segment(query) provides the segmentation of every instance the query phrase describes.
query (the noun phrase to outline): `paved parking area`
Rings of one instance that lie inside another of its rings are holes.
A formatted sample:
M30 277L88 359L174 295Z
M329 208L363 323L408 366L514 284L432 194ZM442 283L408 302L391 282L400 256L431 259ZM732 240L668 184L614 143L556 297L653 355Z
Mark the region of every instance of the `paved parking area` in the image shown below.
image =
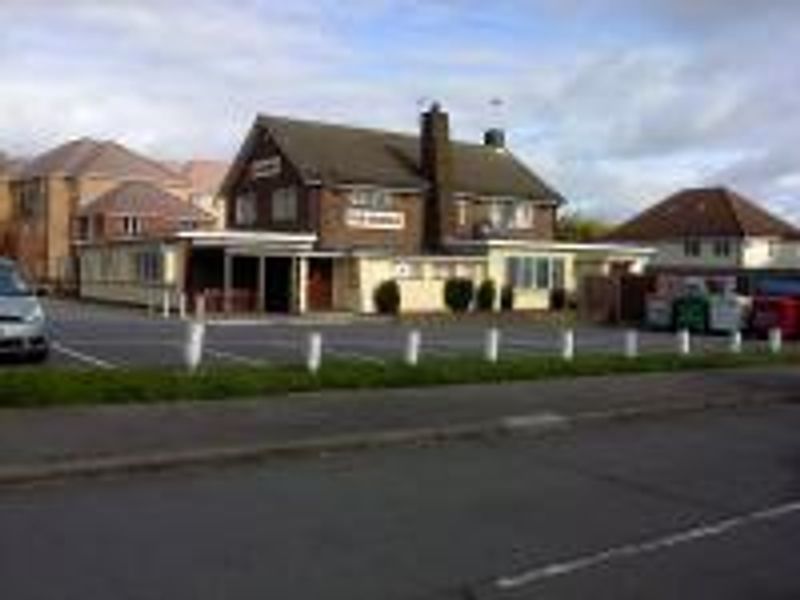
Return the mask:
M61 300L46 300L46 310L51 321L54 344L49 366L84 368L127 368L141 366L181 366L186 325L176 318L166 319L137 310L93 305ZM271 319L267 322L249 321L211 322L206 331L205 362L214 365L258 365L300 363L310 331L322 332L324 356L381 363L401 358L409 325L378 321L351 320L338 323L297 323L293 320ZM460 323L445 323L421 327L422 341L421 357L436 356L482 355L486 325L468 321ZM559 353L561 332L553 325L515 322L501 327L501 355L555 355ZM613 328L585 325L576 328L576 353L591 352L623 353L624 330ZM677 346L673 333L641 332L640 344L642 352L671 351ZM729 343L724 336L695 337L694 351L723 350ZM748 340L747 345L764 345L764 341Z

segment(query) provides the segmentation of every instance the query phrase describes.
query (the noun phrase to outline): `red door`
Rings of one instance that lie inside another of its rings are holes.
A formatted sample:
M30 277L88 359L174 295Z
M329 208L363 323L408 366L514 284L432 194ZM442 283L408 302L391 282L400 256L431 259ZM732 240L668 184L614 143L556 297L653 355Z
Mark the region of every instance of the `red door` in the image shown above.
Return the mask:
M333 306L333 267L331 259L309 259L307 288L308 306L309 310L314 311L320 311L331 310Z

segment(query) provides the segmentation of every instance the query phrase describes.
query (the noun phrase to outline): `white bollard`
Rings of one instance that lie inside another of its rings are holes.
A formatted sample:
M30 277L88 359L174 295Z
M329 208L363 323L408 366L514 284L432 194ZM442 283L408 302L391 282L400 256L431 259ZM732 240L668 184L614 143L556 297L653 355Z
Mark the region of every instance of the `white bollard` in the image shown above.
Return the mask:
M308 371L313 374L315 374L320 370L322 359L322 334L318 332L311 332L308 338L306 362Z
M631 329L626 332L625 337L625 356L630 359L634 359L638 357L639 353L639 335L637 330Z
M741 354L743 347L743 340L741 331L737 330L731 332L729 348L731 354Z
M485 340L485 349L484 354L487 362L495 363L499 360L500 332L498 328L491 328L487 330Z
M769 345L771 353L776 354L780 354L782 350L783 342L783 331L779 328L772 328L769 333Z
M412 330L408 332L405 351L405 363L410 366L417 366L419 360L419 356L421 341L421 335L419 330Z
M679 355L684 356L689 356L691 353L691 332L687 329L682 329L677 334L677 339L678 351Z
M179 313L180 319L185 320L187 317L187 295L182 291L179 295Z
M170 290L164 290L162 296L162 315L164 319L168 319L170 317L171 309L171 305Z
M184 359L187 369L191 372L195 372L202 362L205 333L205 323L198 321L192 321L187 324L186 335L184 349Z
M206 299L205 294L198 294L195 299L195 317L197 320L205 322L206 318Z
M562 358L567 361L572 361L575 356L575 335L572 329L563 330L562 337Z

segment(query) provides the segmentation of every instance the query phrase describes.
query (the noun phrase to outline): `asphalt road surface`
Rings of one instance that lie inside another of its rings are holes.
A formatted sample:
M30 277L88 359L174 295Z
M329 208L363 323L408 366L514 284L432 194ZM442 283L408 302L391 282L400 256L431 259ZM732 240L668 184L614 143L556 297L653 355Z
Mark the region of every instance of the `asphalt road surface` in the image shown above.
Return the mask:
M520 438L271 462L228 469L178 473L0 491L0 582L2 597L16 600L155 599L453 599L463 598L587 599L786 599L800 597L800 407L780 407L583 428L544 439Z
M84 368L126 368L146 366L178 367L182 365L186 325L177 319L163 319L140 311L48 299L46 306L54 341L50 366ZM324 356L379 364L401 358L409 326L394 323L357 321L352 323L299 325L278 321L269 323L233 321L208 325L204 361L212 365L244 365L253 366L302 362L308 335L312 329L323 332ZM422 327L422 359L429 356L482 355L486 326L473 322L461 322ZM501 355L559 354L561 332L552 325L513 323L502 329ZM577 352L623 353L624 330L584 325L576 329ZM674 334L643 331L641 335L642 352L675 351L677 346ZM724 350L728 343L724 336L696 338L694 346L697 351ZM747 341L749 345L765 344L761 341Z

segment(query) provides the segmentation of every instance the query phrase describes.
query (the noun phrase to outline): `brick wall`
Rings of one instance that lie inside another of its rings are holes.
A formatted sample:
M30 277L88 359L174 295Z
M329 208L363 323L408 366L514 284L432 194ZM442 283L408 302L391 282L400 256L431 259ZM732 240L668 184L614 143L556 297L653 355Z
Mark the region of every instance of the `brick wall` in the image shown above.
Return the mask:
M321 247L325 249L371 248L384 249L406 254L421 254L423 247L423 199L420 195L395 193L391 195L391 205L387 210L403 213L404 228L395 230L356 228L347 225L347 212L350 207L350 202L347 192L322 188L315 191L312 195L312 202L318 212L318 228Z

